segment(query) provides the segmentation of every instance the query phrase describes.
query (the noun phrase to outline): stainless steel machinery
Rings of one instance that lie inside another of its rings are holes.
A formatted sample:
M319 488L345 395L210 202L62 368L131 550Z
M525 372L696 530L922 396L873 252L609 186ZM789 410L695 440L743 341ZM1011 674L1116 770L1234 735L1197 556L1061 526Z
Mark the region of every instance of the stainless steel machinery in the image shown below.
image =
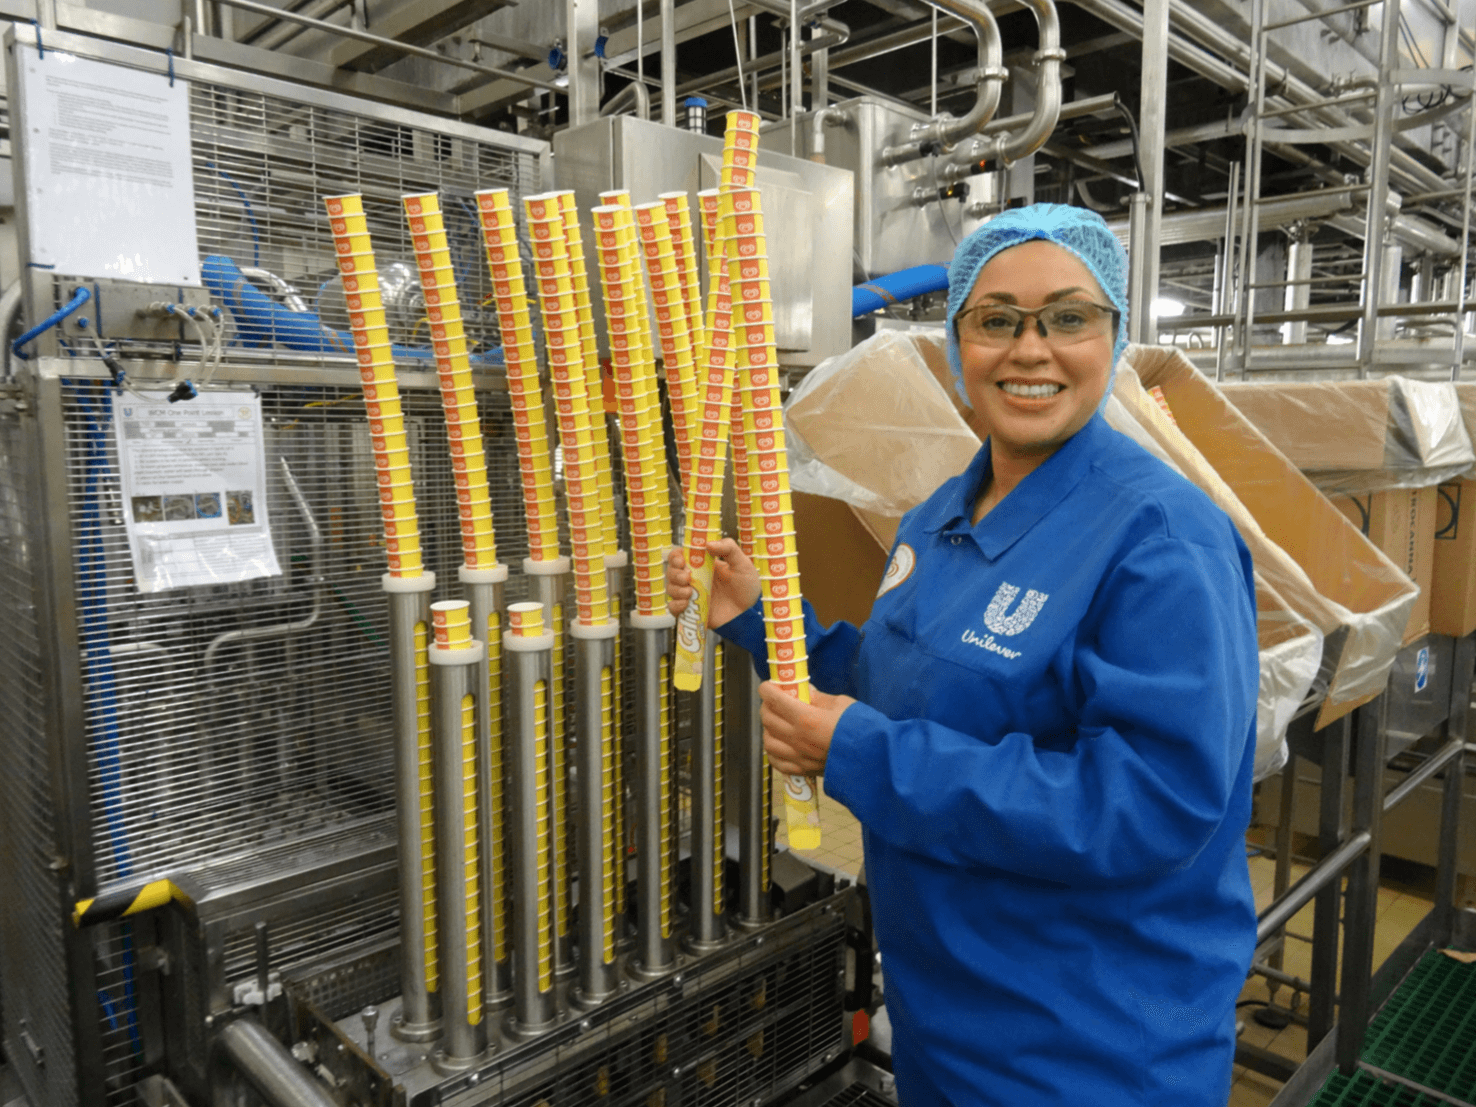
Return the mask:
M569 864L570 944L531 999L516 998L519 939L511 929L512 976L455 1011L476 1034L404 1027L401 888L393 740L391 618L379 581L385 563L367 423L352 357L330 337L346 324L322 196L362 192L377 250L393 340L412 350L425 340L418 292L399 268L413 257L398 202L405 192L439 192L464 307L502 561L518 567L527 548L497 326L470 205L474 189L505 186L515 199L552 184L547 144L149 50L47 29L44 43L11 35L11 51L40 65L78 56L188 86L192 221L206 275L204 286L149 284L26 269L26 316L36 321L87 293L88 304L30 343L0 386L0 752L7 767L0 790L0 877L9 891L0 929L5 1049L34 1107L189 1100L389 1104L757 1104L799 1084L850 1045L843 1018L847 889L825 873L786 863L779 909L771 913L768 783L751 717L751 668L729 665L727 739L739 847L718 858L726 938L685 944L689 860L680 848L688 795L707 794L683 767L695 709L661 690L654 715L637 711L637 677L663 658L636 649L578 643L623 676L615 739L623 776L613 959L597 974L580 973L579 882ZM200 393L250 392L260 399L272 544L281 573L243 582L140 592L124 525L113 399L178 390L189 376ZM444 421L430 364L407 356L399 372L426 565L453 596L460 551ZM642 821L660 813L642 789L652 725L670 729L670 944L656 965L636 945L649 847ZM572 641L541 663L568 669L566 724L545 737L566 750L567 846L578 856L582 721ZM215 350L174 314L241 303ZM504 655L503 718L509 734L521 725L527 666ZM37 157L12 85L15 157ZM514 571L501 602L540 597L541 584ZM18 198L23 258L37 232ZM537 908L526 885L512 889L512 909ZM849 239L849 194L838 224Z

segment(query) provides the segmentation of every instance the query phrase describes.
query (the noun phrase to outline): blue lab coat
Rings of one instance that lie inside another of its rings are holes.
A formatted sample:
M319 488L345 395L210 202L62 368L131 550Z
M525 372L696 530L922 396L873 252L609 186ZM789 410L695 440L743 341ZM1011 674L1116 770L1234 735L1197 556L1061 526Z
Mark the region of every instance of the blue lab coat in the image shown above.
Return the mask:
M1224 1107L1231 1083L1236 1001L1252 958L1256 918L1243 841L1250 814L1258 667L1252 558L1228 518L1199 490L1097 417L1024 480L975 527L972 508L989 470L988 449L902 520L883 587L863 628L840 622L826 630L807 612L811 677L820 690L857 697L836 726L824 776L825 791L859 818L894 1039L894 1065L903 1106ZM761 613L757 605L719 630L765 664Z

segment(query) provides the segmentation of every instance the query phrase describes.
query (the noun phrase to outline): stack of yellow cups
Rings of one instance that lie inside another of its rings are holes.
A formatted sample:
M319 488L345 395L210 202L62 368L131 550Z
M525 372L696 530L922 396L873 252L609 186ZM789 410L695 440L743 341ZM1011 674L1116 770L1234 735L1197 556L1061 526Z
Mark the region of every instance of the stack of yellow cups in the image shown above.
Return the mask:
M470 649L472 645L469 602L462 600L436 602L430 605L435 645L443 649Z
M455 280L437 193L406 195L403 199L423 295L438 374L458 504L464 564L471 569L489 569L497 564L492 515L487 485L484 447Z
M685 557L692 574L693 597L679 624L674 683L679 690L692 691L701 687L706 627L714 568L706 545L721 537L721 509L728 448L731 433L732 375L731 342L733 304L726 269L720 262L722 255L715 249L709 253L710 273L703 354L697 373L696 437L685 495L686 514ZM718 196L698 193L706 210L709 200L716 201Z
M476 192L477 205L493 287L494 298L500 326L525 509L530 559L537 561L555 561L560 557L556 504L552 480L552 457L548 439L533 329L517 240L516 220L505 188Z
M700 286L700 268L694 240L688 196L685 192L667 192L658 196L664 205L683 286L683 295L694 352L700 348L703 305Z
M679 476L684 486L691 466L692 435L696 397L696 367L681 262L663 203L637 206L634 210L645 257L658 334L664 363L677 450Z
M587 625L602 625L610 621L610 607L604 559L605 541L599 487L599 470L608 464L596 455L578 317L570 274L564 218L559 197L553 193L525 198L525 204L542 309L545 340L562 448L579 620Z
M534 638L543 636L545 632L543 617L543 605L537 601L516 603L508 605L509 630L515 637Z
M671 519L659 397L652 351L645 344L636 287L642 283L634 216L630 207L602 206L592 209L622 436L628 511L634 559L634 578L637 614L656 615L665 608L663 556L671 540Z
M741 439L752 506L753 553L760 575L768 657L773 680L785 691L808 703L810 690L798 564L779 387L777 354L765 234L758 190L736 186L722 193L722 222L719 247L727 259L734 313L735 393L742 420ZM811 850L820 844L818 809L813 783L800 776L786 778L786 815L791 847ZM749 149L757 149L757 118L750 113L734 112L728 116L729 136L751 134ZM734 158L735 183L747 167ZM742 152L743 142L734 140L733 148ZM725 170L729 161L725 142Z
M362 197L354 194L325 198L347 305L369 422L389 571L395 577L420 577L424 571L403 415L375 263L362 205Z
M615 511L614 485L605 415L607 410L595 332L593 306L579 221L573 191L556 192L564 220L565 240L569 258L569 269L579 326L581 352L590 408L590 423L599 470L600 509L605 546L604 553L610 555L618 552L618 533ZM618 596L611 599L618 604Z

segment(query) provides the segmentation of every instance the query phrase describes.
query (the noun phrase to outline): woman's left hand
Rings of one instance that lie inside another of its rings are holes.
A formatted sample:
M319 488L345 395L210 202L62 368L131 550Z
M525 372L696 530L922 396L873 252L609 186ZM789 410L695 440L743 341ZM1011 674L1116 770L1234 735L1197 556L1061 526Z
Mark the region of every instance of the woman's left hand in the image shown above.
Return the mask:
M791 696L770 680L759 685L765 748L774 767L783 773L791 775L816 775L823 772L835 728L841 715L856 700L847 696L833 696L811 689L811 703L806 704Z

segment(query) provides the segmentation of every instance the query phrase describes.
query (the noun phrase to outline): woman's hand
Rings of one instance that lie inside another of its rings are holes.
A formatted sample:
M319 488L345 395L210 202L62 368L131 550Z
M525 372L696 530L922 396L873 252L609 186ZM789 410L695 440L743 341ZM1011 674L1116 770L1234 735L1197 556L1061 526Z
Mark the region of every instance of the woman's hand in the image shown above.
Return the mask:
M707 543L707 550L714 560L714 576L708 614L708 628L720 627L753 606L760 596L760 581L757 569L732 538ZM667 560L666 579L669 612L679 617L687 607L692 595L691 571L687 568L682 548L672 548Z
M806 704L791 696L771 681L765 681L758 689L762 702L761 714L765 748L774 767L783 773L791 775L817 775L823 772L835 728L842 714L856 700L847 696L833 696L811 689L811 703Z

